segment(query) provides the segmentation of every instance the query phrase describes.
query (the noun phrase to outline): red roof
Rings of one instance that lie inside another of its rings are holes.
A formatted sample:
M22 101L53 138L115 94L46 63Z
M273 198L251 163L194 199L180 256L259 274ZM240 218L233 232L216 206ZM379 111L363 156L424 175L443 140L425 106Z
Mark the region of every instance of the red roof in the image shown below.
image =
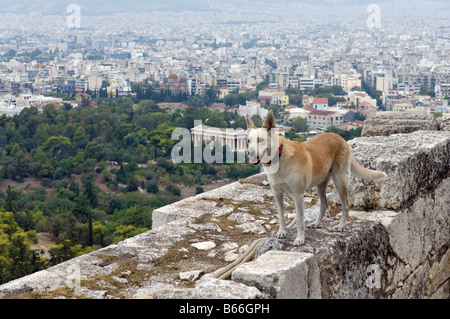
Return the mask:
M313 103L316 104L316 103L321 104L328 104L328 98L314 98Z
M170 74L168 78L171 79L178 79L178 76L175 74Z
M309 105L306 106L305 106L302 108L310 112L310 115L314 115L327 116L331 114L337 113L333 111L324 111L318 110L314 108Z
M362 126L364 125L364 121L356 120L352 122L347 123L350 125L355 126Z

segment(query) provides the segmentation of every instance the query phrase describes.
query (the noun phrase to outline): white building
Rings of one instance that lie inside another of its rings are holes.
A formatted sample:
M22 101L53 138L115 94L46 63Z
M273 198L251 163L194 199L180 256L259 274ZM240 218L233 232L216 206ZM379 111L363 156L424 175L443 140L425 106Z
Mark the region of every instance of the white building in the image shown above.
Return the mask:
M238 113L240 116L244 116L248 115L251 117L255 115L259 115L263 120L265 118L268 112L268 110L261 107L260 103L257 101L253 100L251 101L246 101L246 105L241 105L240 104Z
M305 90L312 90L314 89L316 85L320 85L321 83L322 82L318 79L314 79L313 77L309 78L305 77L301 77L299 83L300 90L304 91Z
M242 129L229 129L213 127L201 124L191 129L192 140L195 146L201 145L203 141L207 145L213 145L214 141L219 141L221 147L226 146L233 152L246 152L246 144L247 132Z
M289 112L289 120L299 117L301 117L305 119L307 119L310 112L302 108L297 107L295 108L290 108L286 110Z

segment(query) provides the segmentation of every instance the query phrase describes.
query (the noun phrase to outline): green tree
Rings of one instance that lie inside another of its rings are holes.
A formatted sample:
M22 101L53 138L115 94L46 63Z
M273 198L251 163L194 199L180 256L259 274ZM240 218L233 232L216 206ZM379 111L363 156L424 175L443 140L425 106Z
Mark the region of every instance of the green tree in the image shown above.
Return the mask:
M113 235L114 237L114 243L117 243L131 237L133 237L148 230L147 228L138 228L134 226L130 225L126 226L127 225L121 225L116 228L116 229Z
M98 198L97 194L98 192L96 188L91 180L89 180L85 183L85 187L84 194L87 198L89 202L91 207L93 208L97 207L98 203Z
M39 173L39 176L49 178L53 177L54 172L54 168L50 163L47 163L43 164L41 169Z
M3 204L3 209L8 212L13 212L14 214L17 210L17 202L14 198L13 193L12 195L11 185L8 185L6 193L6 197Z
M87 196L83 194L76 197L74 201L75 205L72 210L72 213L83 222L86 223L91 212L90 211L90 202Z
M44 269L45 263L30 247L29 236L19 226L16 221L12 212L0 212L0 285L11 280L27 275L36 271Z
M224 104L228 106L233 106L237 105L238 101L238 98L236 94L227 94L223 99Z
M85 158L97 158L99 155L102 149L102 145L101 145L96 141L92 141L88 143L85 149Z
M150 180L145 182L145 187L147 191L148 192L153 193L157 193L159 190L158 183L152 180Z
M15 278L19 278L36 271L42 268L39 258L34 251L30 249L30 244L28 241L27 235L22 231L14 233L11 237L9 251L9 255L12 260L10 269L11 275Z
M125 208L125 206L123 202L118 196L114 196L111 200L108 207L107 213L111 215L117 210L121 210Z
M293 122L292 125L292 126L296 133L297 132L307 132L308 130L308 126L307 122L304 118L300 117L296 117Z
M50 265L55 265L71 259L75 257L74 245L70 240L66 239L62 240L60 244L53 245L49 247L50 260L49 261Z
M50 136L43 145L43 150L50 153L51 154L53 159L55 159L56 154L64 151L70 149L71 145L70 139L66 137L62 136Z
M88 140L85 129L84 130L83 126L78 126L72 139L73 142L77 148L83 148L87 145L88 141Z

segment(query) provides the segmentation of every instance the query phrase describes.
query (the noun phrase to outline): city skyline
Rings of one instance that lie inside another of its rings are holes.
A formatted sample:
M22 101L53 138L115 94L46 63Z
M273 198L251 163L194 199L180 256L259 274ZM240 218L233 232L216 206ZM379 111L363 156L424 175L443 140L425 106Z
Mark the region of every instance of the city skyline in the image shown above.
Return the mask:
M436 15L434 20L427 18L426 12L433 12L439 6L430 6L429 11L422 11L418 1L412 2L400 13L392 9L405 1L369 1L337 0L282 2L272 6L265 0L243 2L239 10L230 10L236 6L236 1L221 2L201 0L190 2L192 10L169 11L169 6L180 4L178 0L164 2L166 7L161 7L161 1L146 2L141 12L125 12L101 15L88 9L88 1L65 1L55 4L40 0L41 12L50 12L56 8L63 10L63 14L55 15L44 13L1 13L4 23L0 28L0 88L3 93L63 93L74 97L78 93L93 93L96 97L102 88L115 95L131 95L133 83L150 81L161 88L171 89L183 96L202 96L211 87L227 88L221 91L222 97L238 89L254 91L259 83L269 77L270 87L278 89L298 88L302 91L339 85L347 92L354 87L374 88L384 95L365 99L373 107L394 108L393 97L398 97L399 91L408 93L430 92L444 98L450 79L448 49L450 27L448 21ZM13 3L2 1L2 6L17 10L28 1L21 1ZM407 96L402 106L395 109L409 109L411 96ZM409 11L417 14L404 21L396 15L406 16ZM445 12L445 3L441 1L428 1L440 5L441 13ZM92 7L104 5L105 1L91 1ZM129 9L144 2L136 0L129 3ZM118 5L119 1L108 1L108 9ZM175 86L169 82L171 74L178 79ZM358 104L361 99L353 101L349 95L349 103ZM374 114L376 110L369 110L366 114Z

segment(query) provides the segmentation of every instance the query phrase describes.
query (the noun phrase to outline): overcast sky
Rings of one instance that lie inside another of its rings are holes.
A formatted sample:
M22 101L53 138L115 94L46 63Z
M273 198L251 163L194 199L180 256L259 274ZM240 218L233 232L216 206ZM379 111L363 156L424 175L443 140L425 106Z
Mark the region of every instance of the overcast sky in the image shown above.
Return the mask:
M405 10L412 10L423 11L425 14L435 12L441 14L444 12L450 13L450 0L415 0L411 1L403 0L287 0L171 0L53 0L0 0L0 12L11 13L26 13L53 14L62 15L66 14L66 8L71 4L79 4L85 15L98 15L125 12L178 11L190 10L195 11L244 11L254 10L256 13L262 7L271 7L275 10L285 8L296 10L306 9L311 6L316 7L321 6L326 10L336 10L345 12L345 8L351 6L367 6L370 4L378 4L383 8L388 8L388 10L402 12Z

